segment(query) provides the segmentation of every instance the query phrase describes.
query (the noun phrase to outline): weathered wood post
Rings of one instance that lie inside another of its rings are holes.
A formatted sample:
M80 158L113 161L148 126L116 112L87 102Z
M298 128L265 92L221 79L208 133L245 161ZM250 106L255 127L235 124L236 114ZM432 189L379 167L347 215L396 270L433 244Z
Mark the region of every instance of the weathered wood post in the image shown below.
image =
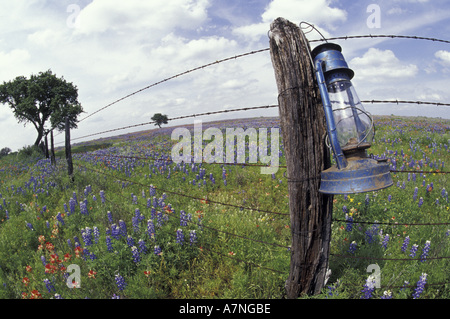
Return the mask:
M68 174L71 178L73 182L73 166L71 150L70 137L70 124L68 116L65 121L65 153L68 166Z
M56 163L55 152L54 147L54 143L53 128L50 132L50 139L51 149L50 154L51 152L51 161L52 165L55 165Z
M286 155L289 198L291 229L292 234L290 272L286 284L286 290L287 298L297 298L303 294L312 295L320 293L325 284L328 267L329 255L329 246L331 234L332 196L319 193L320 179L320 172L330 166L330 153L325 143L326 131L326 122L318 88L315 80L314 69L311 61L309 44L298 26L282 18L278 18L270 25L270 49L279 95L280 123Z
M48 131L44 132L44 139L45 151L45 155L47 159L49 158L49 154L48 141L48 135L49 131L47 130Z

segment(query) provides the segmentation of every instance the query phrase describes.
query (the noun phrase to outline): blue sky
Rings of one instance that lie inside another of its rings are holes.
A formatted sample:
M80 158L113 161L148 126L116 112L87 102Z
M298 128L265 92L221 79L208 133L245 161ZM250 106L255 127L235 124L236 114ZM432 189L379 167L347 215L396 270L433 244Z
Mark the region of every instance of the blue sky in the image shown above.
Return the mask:
M173 75L227 57L269 47L268 31L272 21L279 16L298 24L303 20L313 24L327 37L372 34L412 35L450 40L450 4L443 0L372 0L368 1L288 0L239 1L197 0L59 0L16 0L0 2L0 82L11 80L20 75L28 76L50 69L78 87L79 99L86 113L81 118L128 94ZM277 104L277 90L269 52L267 51L206 68L161 84L111 106L80 123L79 128L72 132L72 138L149 121L154 113L161 112L173 117L215 110ZM361 100L383 99L414 100L450 103L449 77L450 73L450 44L417 40L391 39L334 40L341 46L349 66L356 72L353 82ZM33 143L36 136L33 126L18 124L7 105L0 105L0 147L7 146L14 150ZM374 114L413 115L450 118L450 107L414 105L366 105L365 109ZM205 117L204 121L229 118L259 116L278 116L277 109L270 109ZM193 124L193 119L174 121L169 125ZM376 21L371 19L376 12L368 10L374 6L379 9ZM318 33L313 32L306 34L310 40L319 38ZM55 138L56 143L63 142L63 134ZM134 130L149 129L155 126L144 126ZM114 133L127 133L129 129ZM379 23L371 25L368 20ZM319 43L311 43L312 48Z

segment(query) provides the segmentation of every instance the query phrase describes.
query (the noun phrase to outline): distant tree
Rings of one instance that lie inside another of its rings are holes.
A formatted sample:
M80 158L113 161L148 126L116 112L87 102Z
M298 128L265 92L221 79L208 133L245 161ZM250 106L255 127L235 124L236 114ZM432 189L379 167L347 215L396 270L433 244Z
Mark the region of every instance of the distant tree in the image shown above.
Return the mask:
M65 129L65 119L69 116L70 128L77 128L77 116L83 112L82 105L77 101L78 96L77 87L71 83L65 81L63 77L59 78L54 75L51 70L34 75L31 75L29 79L23 76L16 77L13 81L5 82L0 86L0 103L9 105L19 122L28 123L32 123L37 131L38 135L35 141L34 145L38 146L45 133L45 124L50 120L51 127L61 131Z
M168 123L168 119L167 115L164 115L160 113L155 113L151 119L151 120L155 121L155 125L156 125L160 128L161 128L161 124L166 124Z
M0 152L0 157L2 157L8 155L11 151L12 150L8 147L5 147L1 149Z

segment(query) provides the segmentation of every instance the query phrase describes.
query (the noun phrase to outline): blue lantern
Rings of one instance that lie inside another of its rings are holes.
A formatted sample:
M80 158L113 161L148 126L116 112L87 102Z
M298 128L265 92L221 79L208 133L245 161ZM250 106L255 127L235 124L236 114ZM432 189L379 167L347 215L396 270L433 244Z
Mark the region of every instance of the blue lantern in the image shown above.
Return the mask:
M325 43L314 48L312 52L316 76L325 113L327 125L327 132L333 155L336 161L336 165L322 172L319 192L329 194L349 194L373 191L388 187L393 184L388 163L384 160L376 160L367 156L366 149L370 147L374 134L373 118L364 109L351 82L354 72L348 66L343 56L339 45L331 43Z

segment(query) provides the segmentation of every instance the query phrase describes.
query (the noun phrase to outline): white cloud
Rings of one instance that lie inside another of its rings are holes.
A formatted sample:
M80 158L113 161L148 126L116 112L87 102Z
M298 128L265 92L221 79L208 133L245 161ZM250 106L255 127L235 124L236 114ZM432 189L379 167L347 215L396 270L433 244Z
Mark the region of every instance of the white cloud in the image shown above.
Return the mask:
M144 1L138 0L95 0L80 11L78 18L78 24L77 33L85 34L100 33L108 31L112 31L118 34L122 34L130 32L137 32L147 34L148 38L152 38L155 34L166 33L178 27L181 28L194 29L200 26L207 18L207 9L209 5L208 0L173 0L169 1L161 0Z
M313 1L307 0L273 0L267 7L261 17L262 22L238 27L233 30L233 33L244 38L255 41L259 39L262 36L266 35L269 30L271 22L279 17L282 17L294 23L298 24L303 21L305 21L317 25L324 26L331 30L334 29L334 25L337 23L346 21L347 15L346 11L335 7L331 7L331 1L327 0L317 0Z
M349 66L358 74L358 79L361 80L371 82L385 82L393 79L397 81L400 79L411 79L418 73L418 67L413 64L407 64L400 61L391 50L382 50L374 48L370 48L362 57L355 57L349 62Z
M440 50L435 53L435 57L439 59L439 60L443 65L450 66L450 51Z

